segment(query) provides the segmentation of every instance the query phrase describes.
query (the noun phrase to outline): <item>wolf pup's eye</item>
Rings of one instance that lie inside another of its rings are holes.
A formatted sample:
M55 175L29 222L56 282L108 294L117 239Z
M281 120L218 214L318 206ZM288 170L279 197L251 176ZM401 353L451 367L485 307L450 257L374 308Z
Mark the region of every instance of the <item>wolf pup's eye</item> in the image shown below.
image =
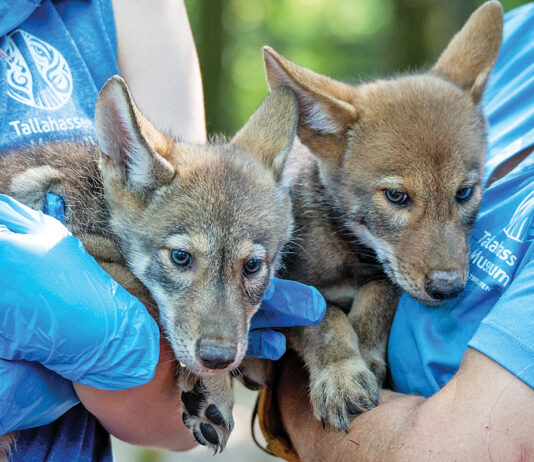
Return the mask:
M392 204L398 206L403 206L408 204L409 200L409 196L405 193L395 189L385 189L384 192L386 199Z
M458 203L462 203L466 202L472 197L473 193L473 188L469 186L461 188L456 192L456 194L455 198Z
M177 266L181 268L185 268L190 266L192 261L192 257L190 253L180 249L173 249L170 253L170 257L172 262Z
M243 273L247 276L251 276L257 273L261 269L262 265L262 260L258 258L253 258L249 260L243 265Z

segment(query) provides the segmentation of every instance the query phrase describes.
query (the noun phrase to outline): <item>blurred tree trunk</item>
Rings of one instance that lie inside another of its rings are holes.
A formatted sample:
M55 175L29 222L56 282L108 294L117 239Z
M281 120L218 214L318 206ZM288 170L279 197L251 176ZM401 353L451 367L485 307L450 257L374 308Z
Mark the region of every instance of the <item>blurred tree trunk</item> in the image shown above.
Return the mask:
M195 5L197 9L196 41L203 81L207 128L208 132L212 132L214 127L226 127L222 116L225 112L222 108L222 104L230 104L230 101L224 101L223 80L223 51L228 37L224 30L223 23L223 15L227 4L227 0L200 1Z
M424 25L428 15L429 5L427 0L395 0L394 7L394 23L391 30L392 34L390 40L391 46L391 51L390 58L393 69L402 70L421 67L425 63L428 56L428 50L424 35Z
M433 62L445 47L454 34L461 28L470 15L482 2L481 0L394 0L394 23L391 30L389 55L392 68L397 70L418 69Z

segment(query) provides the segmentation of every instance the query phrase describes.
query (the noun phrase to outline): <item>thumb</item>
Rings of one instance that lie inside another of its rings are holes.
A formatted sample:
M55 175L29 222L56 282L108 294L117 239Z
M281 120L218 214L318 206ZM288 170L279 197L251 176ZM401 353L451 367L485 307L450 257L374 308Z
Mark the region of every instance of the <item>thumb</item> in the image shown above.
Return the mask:
M246 356L264 358L274 360L278 360L286 352L286 340L284 335L280 332L275 331L271 329L258 329L249 331L249 342Z

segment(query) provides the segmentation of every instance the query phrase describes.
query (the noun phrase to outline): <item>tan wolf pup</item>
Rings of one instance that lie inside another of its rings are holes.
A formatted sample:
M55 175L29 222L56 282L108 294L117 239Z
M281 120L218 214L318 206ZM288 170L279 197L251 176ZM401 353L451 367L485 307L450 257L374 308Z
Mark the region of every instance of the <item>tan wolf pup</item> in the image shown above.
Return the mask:
M298 137L314 156L313 162L303 166L293 182L292 191L295 226L294 244L287 254L285 277L318 287L329 303L325 320L318 326L288 330L289 345L303 358L310 375L310 397L316 417L340 429L347 429L355 415L378 404L378 388L386 374L385 354L388 334L400 289L430 307L458 295L464 288L468 274L469 241L482 196L482 176L486 147L486 124L480 103L486 82L497 58L502 38L502 8L499 2L491 0L476 10L429 71L355 85L344 84L296 65L266 46L263 50L269 88L288 86L295 92L299 106Z
M292 229L291 203L287 186L282 184L282 172L296 132L297 108L293 92L285 87L272 92L231 142L218 141L207 145L185 144L159 132L137 109L124 81L113 76L100 91L96 104L95 123L98 145L63 143L35 146L0 156L0 190L37 210L42 209L47 191L61 195L66 205L66 226L78 237L103 268L153 311L180 364L184 421L199 442L217 451L223 449L233 426L232 412L233 400L230 372L238 367L247 349L249 323L278 265ZM4 447L4 461L10 438L0 436L0 448Z

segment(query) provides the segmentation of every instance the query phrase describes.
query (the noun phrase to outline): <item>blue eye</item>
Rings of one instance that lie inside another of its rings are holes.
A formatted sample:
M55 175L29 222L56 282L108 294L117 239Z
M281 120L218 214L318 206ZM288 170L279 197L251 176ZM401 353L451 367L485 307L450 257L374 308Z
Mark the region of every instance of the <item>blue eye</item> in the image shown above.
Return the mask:
M174 249L170 251L170 257L172 262L177 266L181 268L186 268L190 266L192 262L192 258L191 254L183 250L179 249Z
M472 187L468 186L466 187L460 188L457 192L455 197L457 202L459 203L463 203L468 201L472 196L474 191Z
M243 265L243 273L247 276L251 276L257 273L258 273L262 266L262 260L258 258L253 258L249 260Z
M392 204L396 206L402 206L407 205L410 199L407 193L394 189L385 189L384 192L386 199Z

